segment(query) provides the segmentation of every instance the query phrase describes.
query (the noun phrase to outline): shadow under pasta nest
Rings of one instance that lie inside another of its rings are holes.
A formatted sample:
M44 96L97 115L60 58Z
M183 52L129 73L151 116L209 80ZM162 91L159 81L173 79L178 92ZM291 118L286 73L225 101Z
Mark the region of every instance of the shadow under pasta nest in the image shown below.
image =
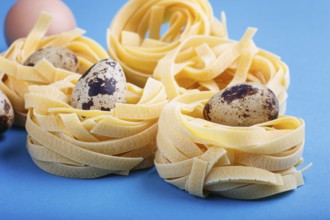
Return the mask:
M159 177L157 172L155 168L150 169L138 171L140 172L133 175L144 175L143 180L143 189L149 194L153 194L162 197L163 199L170 198L168 199L190 200L194 200L196 199L203 202L203 201L207 203L216 201L225 204L229 202L229 204L241 203L243 202L250 203L254 203L270 201L278 201L286 199L296 192L299 188L295 190L286 192L259 199L249 200L242 200L229 198L219 195L210 194L205 198L196 197L164 181Z
M128 175L122 175L113 173L98 177L94 178L83 178L69 177L58 175L51 173L48 172L41 169L36 165L34 163L34 165L42 174L57 178L75 181L90 181L90 182L102 180L102 181L116 179L120 180L123 179L128 179L136 177L152 169L152 167L148 168L139 169L135 170L131 170Z
M229 198L218 195L210 195L206 198L209 200L214 201L219 200L219 198L222 198L224 200L229 200L233 202L238 202L255 203L262 202L273 201L285 199L290 196L292 196L290 195L296 192L294 191L287 191L289 192L285 192L278 194L263 198L250 200L242 200Z
M150 169L145 171L142 175L144 175L140 178L142 179L140 184L141 184L140 190L144 191L144 193L148 194L149 197L153 197L162 198L162 200L174 200L172 199L178 200L184 202L190 202L195 200L196 199L200 201L204 201L208 200L208 198L204 199L199 198L191 195L186 192L183 190L181 190L174 186L164 181L158 174L155 168L154 167ZM217 200L227 200L226 198L222 197L218 197Z

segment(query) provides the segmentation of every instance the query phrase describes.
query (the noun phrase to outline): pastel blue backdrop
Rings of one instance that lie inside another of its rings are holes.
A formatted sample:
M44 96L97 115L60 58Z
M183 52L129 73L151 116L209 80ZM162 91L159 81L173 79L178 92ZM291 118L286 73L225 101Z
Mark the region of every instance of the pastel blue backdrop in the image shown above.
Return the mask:
M303 118L306 122L306 141L304 154L305 164L313 161L313 167L304 174L306 184L294 191L267 199L252 201L241 201L212 196L203 200L192 196L166 183L159 177L154 169L134 172L128 177L114 176L91 180L69 179L51 175L42 171L33 164L25 147L26 132L22 129L15 128L0 137L0 219L105 219L255 219L330 219L329 166L329 118L330 100L329 96L330 66L330 1L292 0L265 1L261 0L221 0L223 1L211 0L217 18L222 10L226 11L230 37L234 39L239 39L248 26L253 26L259 29L254 39L258 46L278 54L289 65L291 73L287 114ZM106 30L116 12L126 1L122 0L112 1L98 0L86 1L64 0L74 13L79 26L88 31L87 35L106 47ZM3 28L5 15L15 1L11 0L0 0L0 51L6 50L7 46L4 39Z

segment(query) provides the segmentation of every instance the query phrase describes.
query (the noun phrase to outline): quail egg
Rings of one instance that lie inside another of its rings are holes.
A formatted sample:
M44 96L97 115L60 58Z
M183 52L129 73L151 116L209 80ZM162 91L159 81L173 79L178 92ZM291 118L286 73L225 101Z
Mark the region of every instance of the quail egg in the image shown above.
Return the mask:
M28 57L24 63L24 65L30 66L34 66L40 61L44 58L51 63L54 67L64 69L73 72L77 72L78 68L78 60L76 56L73 52L66 48L62 47L47 47L39 50L35 52Z
M264 85L257 83L241 83L230 87L229 87L221 91L212 97L205 106L203 111L204 117L207 120L217 123L230 126L250 126L276 119L279 113L279 103L274 93Z
M124 73L120 64L112 59L109 58L98 62L95 64L88 70L83 74L77 83L73 91L71 99L71 106L75 108L86 110L100 110L109 111L114 108L116 103L125 103L126 87L126 79Z
M3 133L11 127L14 121L14 112L11 104L9 100L5 94L0 90L0 134Z

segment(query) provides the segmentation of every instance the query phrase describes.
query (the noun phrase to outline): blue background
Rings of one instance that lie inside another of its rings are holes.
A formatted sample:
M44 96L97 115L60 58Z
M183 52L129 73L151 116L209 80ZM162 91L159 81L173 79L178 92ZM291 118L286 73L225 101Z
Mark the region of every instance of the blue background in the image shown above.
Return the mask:
M211 0L217 18L222 10L226 11L230 37L238 40L248 26L258 27L259 31L254 39L258 46L278 54L289 65L291 73L287 114L304 118L306 122L306 142L304 154L305 164L313 161L313 167L304 173L305 185L294 191L270 198L256 201L241 201L212 196L205 199L195 198L164 182L153 169L131 173L130 177L113 176L92 180L68 179L47 174L34 165L25 148L26 132L22 129L14 128L0 137L0 219L46 218L69 219L76 218L89 219L96 216L100 219L217 219L228 217L232 219L298 219L330 219L330 201L329 184L330 180L329 169L329 116L330 100L329 96L330 66L330 1L292 0L265 1L261 0L224 0L220 1ZM87 35L106 47L106 30L116 12L126 2L122 0L112 1L99 0L85 1L66 0L67 5L72 9L80 27L88 31ZM4 39L3 30L4 18L14 0L0 0L0 51L4 51L7 47Z

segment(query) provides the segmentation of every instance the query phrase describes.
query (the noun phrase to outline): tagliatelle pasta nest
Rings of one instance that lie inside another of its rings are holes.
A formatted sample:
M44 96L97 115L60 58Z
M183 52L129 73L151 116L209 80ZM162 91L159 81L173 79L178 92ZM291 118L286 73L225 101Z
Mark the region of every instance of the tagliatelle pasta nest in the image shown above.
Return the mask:
M77 74L49 85L29 86L29 92L25 96L25 105L28 110L26 128L28 133L27 148L35 164L45 171L56 175L79 178L94 178L114 173L124 175L133 169L139 169L153 166L154 155L156 143L157 121L161 111L167 102L165 89L161 83L151 78L147 82L144 90L132 84L127 83L126 103L117 103L115 108L110 111L90 110L82 110L71 107L69 102L72 91L79 78Z
M227 38L227 33L225 15L222 13L222 22L215 18L211 7L208 1L202 0L131 0L119 11L113 20L108 32L107 41L108 39L108 49L111 56L121 64L126 74L128 81L138 85L143 85L149 76L152 76L158 61L174 49L180 45L181 41L191 36L202 35L215 36L221 38Z
M15 111L15 124L22 126L25 126L26 115L26 111L24 107L24 94L27 92L30 85L46 85L65 78L70 75L77 74L63 69L56 68L46 60L44 59L33 67L23 65L24 61L32 54L36 51L42 48L54 46L64 47L72 51L78 59L78 71L82 74L91 66L100 60L107 58L108 56L105 50L97 43L93 40L84 36L85 31L78 28L58 35L49 36L45 36L46 33L51 21L51 16L47 14L43 13L30 33L26 38L16 40L0 57L0 89L7 95L11 102Z
M159 175L168 182L197 196L204 197L209 194L217 194L227 197L238 199L256 199L295 189L303 184L302 172L294 168L302 162L302 156L304 144L304 120L288 116L280 116L278 119L249 127L232 127L210 122L203 119L203 110L205 103L216 93L212 92L197 92L199 93L186 94L174 99L164 108L159 120L159 129L157 137L158 150L156 154L155 164Z
M279 57L273 54L257 48L251 39L257 30L250 27L239 42L210 36L193 36L186 39L176 48L159 61L154 73L155 78L160 80L164 83L169 98L172 99L191 90L199 90L218 91L232 85L243 82L257 82L265 85L273 91L277 97L279 101L281 113L285 112L286 101L287 97L287 89L289 85L289 71L287 65L281 61Z

